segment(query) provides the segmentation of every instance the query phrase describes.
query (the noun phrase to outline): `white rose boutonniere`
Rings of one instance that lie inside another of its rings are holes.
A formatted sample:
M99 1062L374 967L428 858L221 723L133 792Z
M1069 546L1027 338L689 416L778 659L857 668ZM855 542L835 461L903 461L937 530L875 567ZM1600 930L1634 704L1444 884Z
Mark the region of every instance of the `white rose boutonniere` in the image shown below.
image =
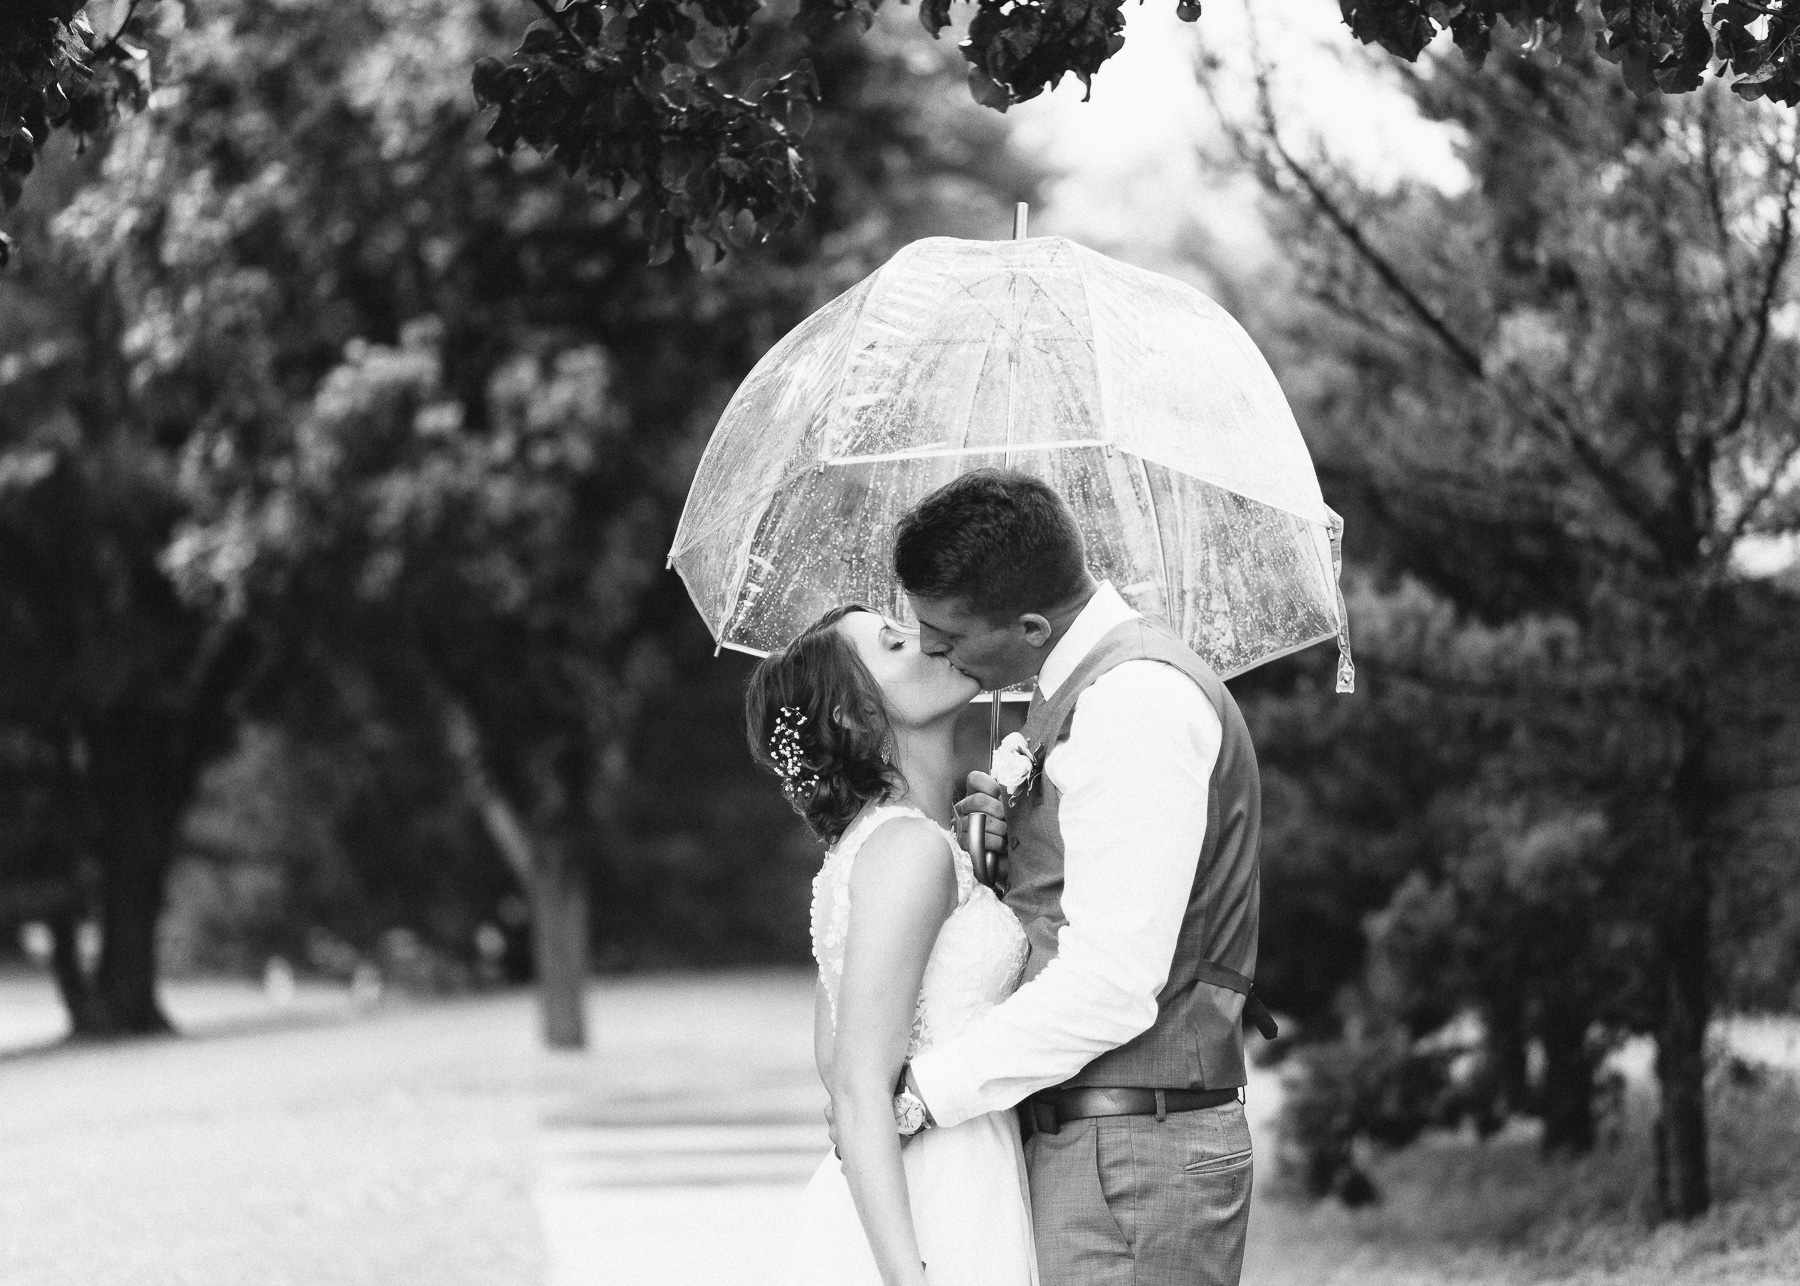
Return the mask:
M1007 793L1009 806L1016 802L1035 774L1036 766L1023 733L1013 732L1004 738L995 750L990 773Z

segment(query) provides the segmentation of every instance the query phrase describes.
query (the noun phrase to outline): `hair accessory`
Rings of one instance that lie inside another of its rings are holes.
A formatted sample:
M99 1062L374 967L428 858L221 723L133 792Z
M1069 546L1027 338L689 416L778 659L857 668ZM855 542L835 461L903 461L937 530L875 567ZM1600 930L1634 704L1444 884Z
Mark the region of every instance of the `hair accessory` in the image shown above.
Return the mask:
M800 729L809 721L799 707L785 705L780 708L770 740L770 757L783 782L783 789L791 801L801 802L803 792L810 793L819 783L819 775L809 767L801 741Z

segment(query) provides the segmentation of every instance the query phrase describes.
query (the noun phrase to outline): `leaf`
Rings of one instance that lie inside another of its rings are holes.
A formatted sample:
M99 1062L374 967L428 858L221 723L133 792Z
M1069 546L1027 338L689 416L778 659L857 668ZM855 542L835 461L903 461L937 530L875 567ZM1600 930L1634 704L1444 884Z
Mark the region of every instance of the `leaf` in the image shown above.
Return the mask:
M1728 22L1737 24L1741 27L1749 25L1761 16L1757 9L1736 0L1721 0L1712 8L1712 16L1715 23Z
M752 244L756 237L756 221L748 209L739 209L726 225L726 235L733 246L741 248Z
M938 38L942 29L950 24L950 0L921 0L919 13L921 25L934 39Z
M519 46L519 54L541 56L553 52L562 38L555 24L547 19L538 19L528 26Z
M507 68L499 59L491 56L479 59L472 70L471 83L477 101L485 105L499 104L506 96Z
M684 237L684 243L690 260L703 272L716 266L720 261L721 257L719 248L712 238L697 230L689 230Z
M971 65L968 71L968 82L971 94L977 103L1003 113L1008 110L1012 102L1012 96L1005 86L998 83L979 66Z
M1195 22L1201 16L1202 10L1200 0L1180 0L1177 6L1176 13L1179 20L1186 22Z
M700 24L694 37L687 42L688 55L695 66L710 69L722 62L731 52L731 35L720 27Z

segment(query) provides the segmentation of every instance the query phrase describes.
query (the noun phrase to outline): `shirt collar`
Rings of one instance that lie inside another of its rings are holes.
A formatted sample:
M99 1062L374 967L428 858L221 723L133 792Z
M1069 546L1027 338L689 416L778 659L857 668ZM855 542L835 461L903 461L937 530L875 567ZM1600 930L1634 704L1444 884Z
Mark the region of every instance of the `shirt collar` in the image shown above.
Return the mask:
M1103 581L1045 660L1037 677L1037 690L1046 700L1069 678L1080 663L1108 632L1123 622L1137 618L1140 614L1129 605L1108 581Z

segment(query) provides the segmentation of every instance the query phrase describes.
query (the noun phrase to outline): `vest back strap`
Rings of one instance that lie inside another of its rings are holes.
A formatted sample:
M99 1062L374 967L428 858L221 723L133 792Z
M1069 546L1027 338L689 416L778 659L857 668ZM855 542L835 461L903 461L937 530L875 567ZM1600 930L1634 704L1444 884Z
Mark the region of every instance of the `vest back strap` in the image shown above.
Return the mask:
M1194 970L1197 980L1233 991L1246 997L1243 1015L1246 1021L1251 1022L1266 1040L1274 1040L1279 1033L1279 1027L1264 1003L1255 993L1253 980L1241 973L1211 961L1198 962Z

